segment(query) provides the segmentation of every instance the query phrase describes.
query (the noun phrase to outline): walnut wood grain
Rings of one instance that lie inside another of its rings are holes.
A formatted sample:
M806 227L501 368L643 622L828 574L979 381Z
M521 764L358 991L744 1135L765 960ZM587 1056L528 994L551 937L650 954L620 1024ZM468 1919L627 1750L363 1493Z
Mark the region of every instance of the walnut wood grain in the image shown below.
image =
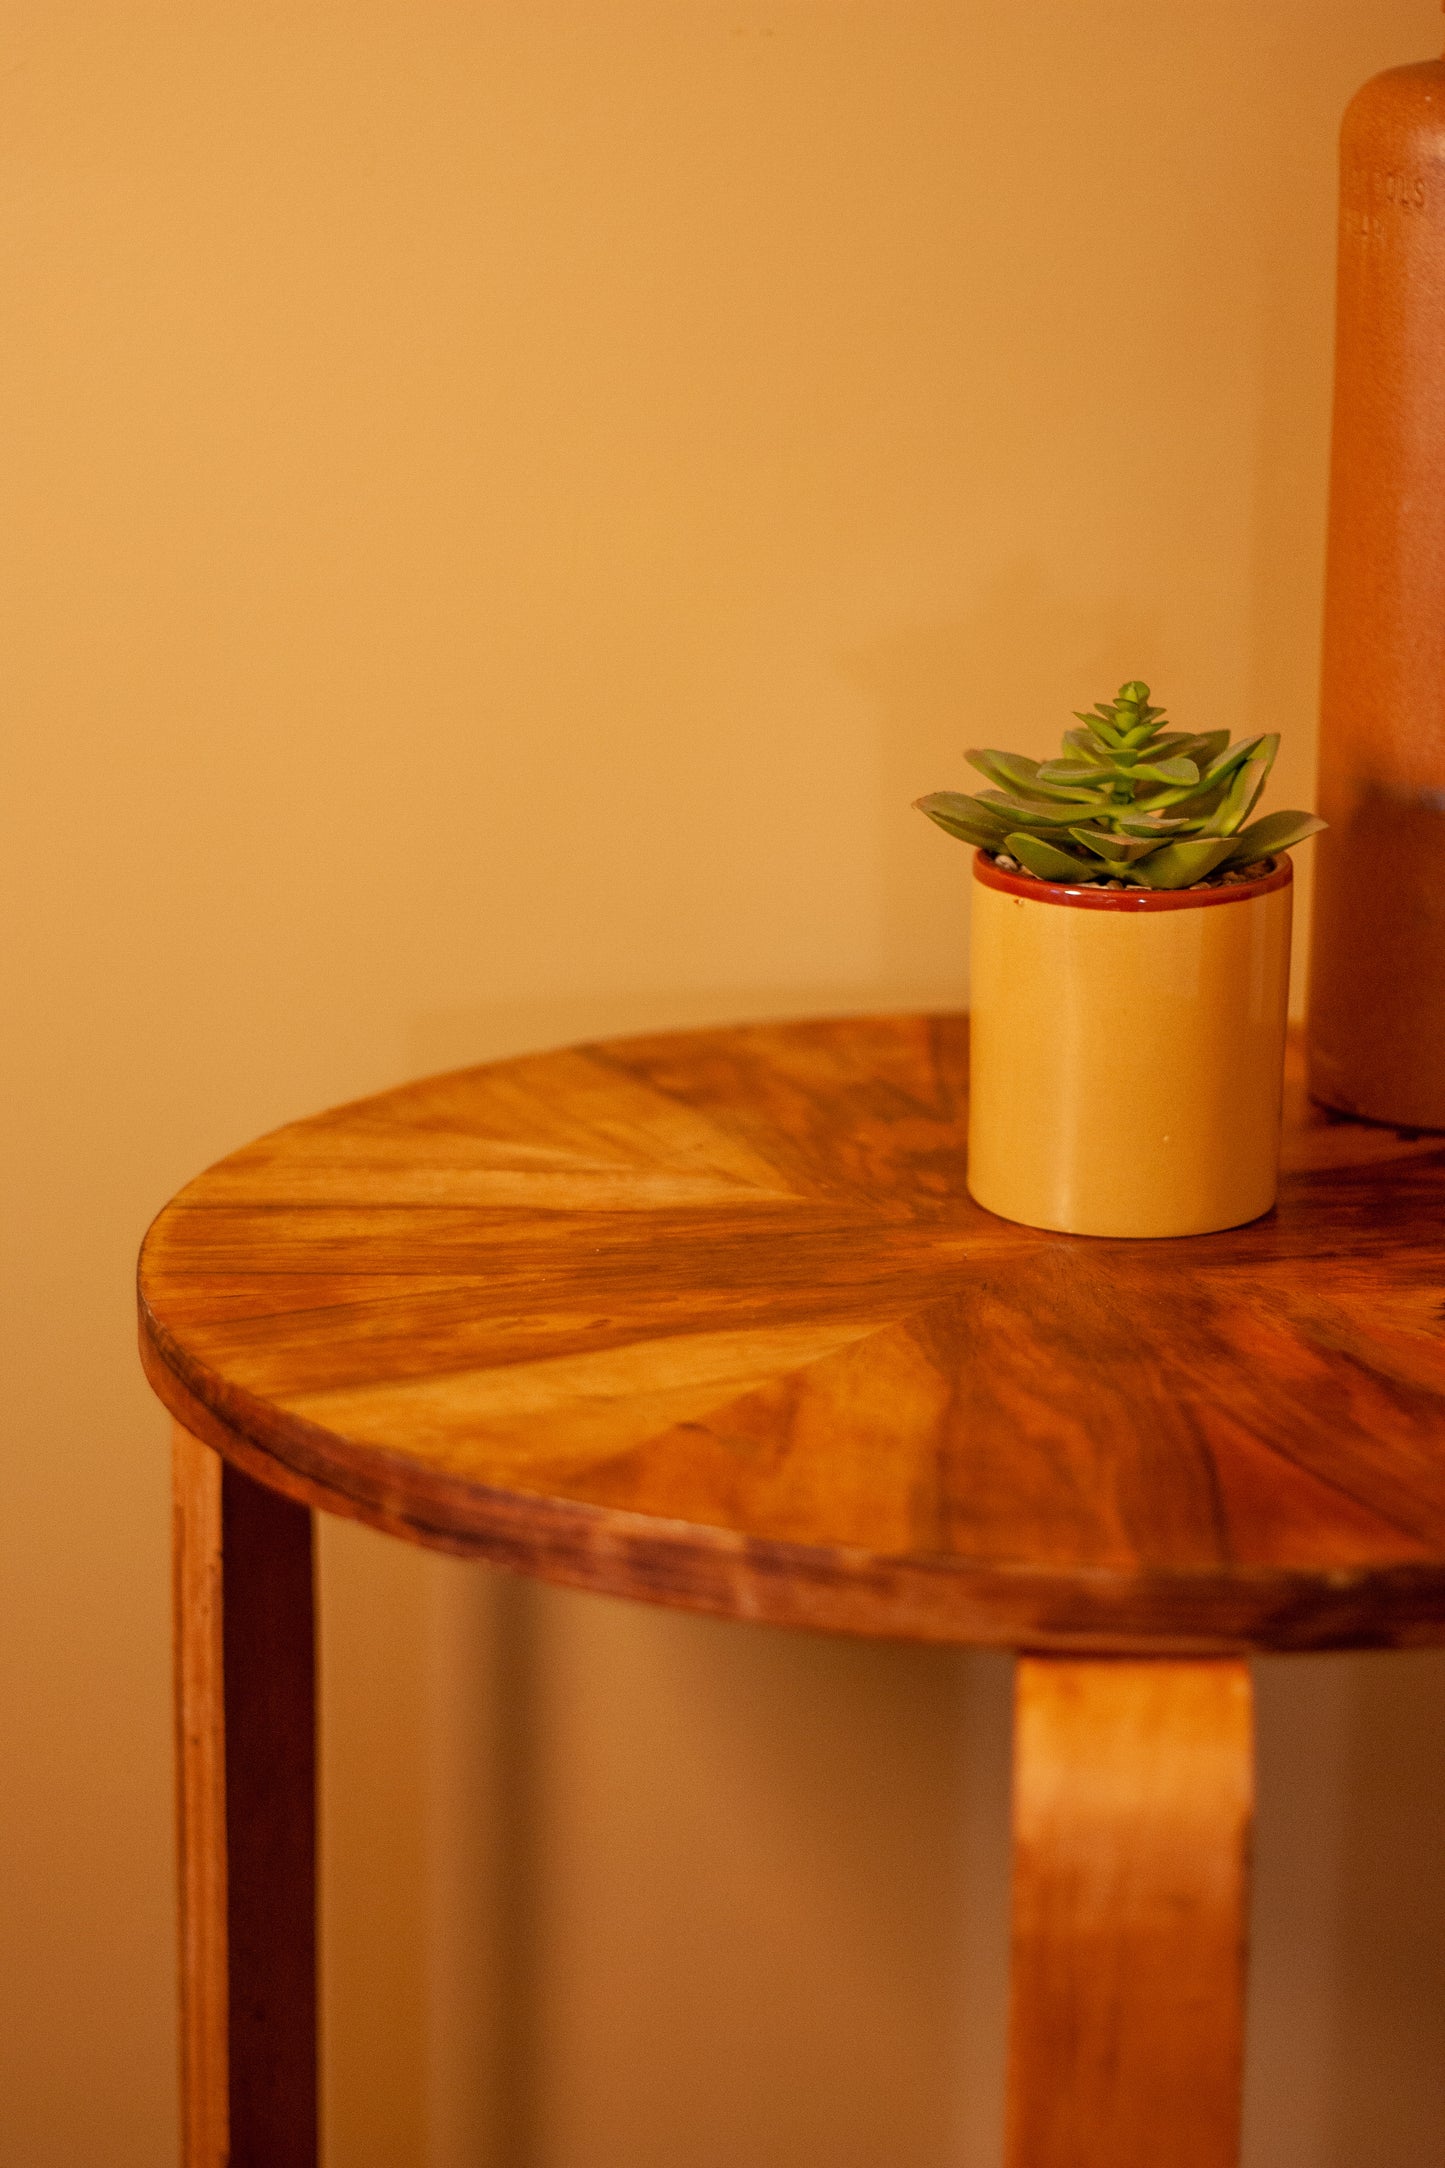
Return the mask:
M1251 1682L1243 1661L1167 1662L1025 1658L1016 1671L1013 1928L1006 2164L1012 2168L1236 2168L1239 2149L1252 1769Z
M221 1587L221 1458L175 1425L173 1451L174 1670L179 1868L181 2151L184 2168L226 2168L229 2149L226 1938L225 1773Z
M965 1192L967 1023L944 1016L858 1019L639 1038L520 1059L421 1082L289 1127L235 1154L185 1188L150 1230L140 1269L142 1355L155 1388L185 1426L270 1487L398 1534L582 1587L782 1625L1067 1651L1204 1653L1445 1640L1445 1143L1330 1117L1307 1103L1293 1055L1278 1208L1253 1226L1185 1241L1133 1242L1057 1236L992 1219Z
M314 2168L317 2158L314 1634L310 1513L243 1474L177 1425L174 1450L177 1760L180 1854L182 2153L185 2168Z

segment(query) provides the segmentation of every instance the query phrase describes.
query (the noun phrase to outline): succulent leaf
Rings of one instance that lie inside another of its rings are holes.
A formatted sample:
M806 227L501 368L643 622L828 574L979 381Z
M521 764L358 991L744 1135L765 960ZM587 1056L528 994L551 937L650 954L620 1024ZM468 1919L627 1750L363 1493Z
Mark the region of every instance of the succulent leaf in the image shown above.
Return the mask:
M1088 809L1077 802L1044 801L1012 796L1000 791L987 791L979 793L979 803L1004 816L1006 825L1021 826L1030 825L1039 830L1065 829L1080 820Z
M1129 771L1131 780L1155 782L1170 785L1196 785L1200 780L1198 768L1190 758L1175 758L1156 763L1140 763Z
M1054 784L1041 777L1041 763L987 749L973 749L965 754L968 762L992 781L1010 790L1031 793L1053 799L1064 799L1075 802L1090 802L1096 795L1095 789L1073 784Z
M1025 867L1041 879L1054 882L1092 881L1098 877L1098 863L1059 849L1053 845L1025 832L1016 832L1007 838L1006 849Z
M1136 870L1145 884L1154 889L1175 889L1189 886L1205 878L1233 855L1233 839L1204 839L1190 838L1169 843L1140 862Z
M1026 788L1031 786L1037 774L1040 763L1027 757L985 748L967 750L965 757L970 764L999 784L1011 788Z
M1127 866L1148 855L1160 847L1160 838L1152 837L1147 840L1128 838L1095 828L1075 825L1068 832L1077 841L1106 861L1109 869Z
M1279 853L1323 830L1328 824L1317 816L1301 812L1280 810L1262 817L1239 831L1232 840L1232 860L1245 865L1254 859Z
M919 808L949 833L995 854L1003 845L1040 878L1052 880L1122 880L1160 888L1186 886L1225 866L1288 848L1324 825L1311 814L1276 814L1246 827L1278 751L1277 734L1257 736L1230 745L1228 731L1189 732L1167 729L1164 707L1151 703L1146 683L1132 679L1091 712L1075 711L1079 727L1064 732L1058 758L1042 761L992 748L974 749L966 757L991 786L975 795L939 791L916 801Z
M1109 750L1086 730L1071 730L1063 734L1062 745L1095 768L1109 766Z
M1212 765L1229 747L1229 730L1219 730L1186 738L1177 750L1194 759L1202 777L1206 775Z
M1074 711L1078 720L1089 726L1097 738L1107 747L1116 747L1121 743L1123 734L1114 724L1111 710L1099 703L1096 713Z
M1193 829L1196 823L1186 815L1170 816L1163 813L1136 810L1117 816L1114 821L1115 831L1122 835L1163 841L1184 831Z
M1060 760L1042 764L1037 771L1035 787L1044 784L1080 784L1096 789L1104 772L1099 766L1077 760Z
M997 850L1002 844L1009 825L990 808L962 793L936 792L915 801L915 805L947 832L978 847Z
M1235 772L1219 804L1205 824L1205 833L1230 837L1245 821L1264 788L1269 773L1269 762L1259 756L1242 764Z
M1239 741L1217 757L1201 779L1208 785L1218 784L1233 774L1238 767L1248 760L1257 757L1265 758L1267 767L1271 765L1278 745L1278 738L1269 739L1258 737Z

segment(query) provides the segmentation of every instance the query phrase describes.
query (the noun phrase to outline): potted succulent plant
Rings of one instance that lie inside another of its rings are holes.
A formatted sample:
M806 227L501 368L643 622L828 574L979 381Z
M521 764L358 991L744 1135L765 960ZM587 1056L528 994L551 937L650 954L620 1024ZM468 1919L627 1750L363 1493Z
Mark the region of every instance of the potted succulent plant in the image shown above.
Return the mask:
M1292 906L1291 847L1325 825L1312 814L1280 811L1250 820L1279 746L1275 735L1230 743L1228 731L1174 732L1137 679L1065 733L1060 759L1044 762L986 749L966 755L992 786L973 795L938 791L916 802L946 832L974 845L969 1192L989 1210L1027 1225L1094 1235L1172 1237L1238 1225L1270 1209L1276 1189Z

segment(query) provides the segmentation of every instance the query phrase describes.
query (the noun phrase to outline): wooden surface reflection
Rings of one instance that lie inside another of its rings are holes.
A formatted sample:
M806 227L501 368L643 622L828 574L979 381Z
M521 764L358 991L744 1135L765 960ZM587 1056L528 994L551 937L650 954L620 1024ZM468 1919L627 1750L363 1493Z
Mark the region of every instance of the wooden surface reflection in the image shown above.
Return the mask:
M298 1500L577 1586L786 1625L1063 1650L1198 1652L1445 1640L1445 1141L1343 1122L1309 1106L1292 1071L1280 1204L1254 1226L1176 1243L1075 1239L1012 1226L975 1207L963 1187L968 1035L963 1017L924 1016L763 1026L642 1038L528 1057L418 1083L287 1128L229 1157L182 1192L152 1227L141 1265L142 1349L154 1386L188 1430Z
M1239 2143L1253 1774L1252 1706L1248 1665L1237 1659L1173 1662L1029 1658L1017 1667L1013 1803L1014 1853L1007 2168L1157 2168L1235 2168Z

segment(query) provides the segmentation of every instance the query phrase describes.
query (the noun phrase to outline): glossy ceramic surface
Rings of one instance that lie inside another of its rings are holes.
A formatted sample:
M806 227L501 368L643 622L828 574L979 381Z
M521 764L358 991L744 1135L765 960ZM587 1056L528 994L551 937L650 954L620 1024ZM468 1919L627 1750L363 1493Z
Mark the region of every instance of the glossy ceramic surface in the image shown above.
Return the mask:
M1154 1237L1197 1234L1243 1224L1270 1209L1276 1193L1290 955L1292 876L1287 858L1265 881L1212 890L1159 893L1064 888L1003 875L980 854L975 857L972 930L972 1045L968 1187L978 1204L1022 1224L1079 1234Z

